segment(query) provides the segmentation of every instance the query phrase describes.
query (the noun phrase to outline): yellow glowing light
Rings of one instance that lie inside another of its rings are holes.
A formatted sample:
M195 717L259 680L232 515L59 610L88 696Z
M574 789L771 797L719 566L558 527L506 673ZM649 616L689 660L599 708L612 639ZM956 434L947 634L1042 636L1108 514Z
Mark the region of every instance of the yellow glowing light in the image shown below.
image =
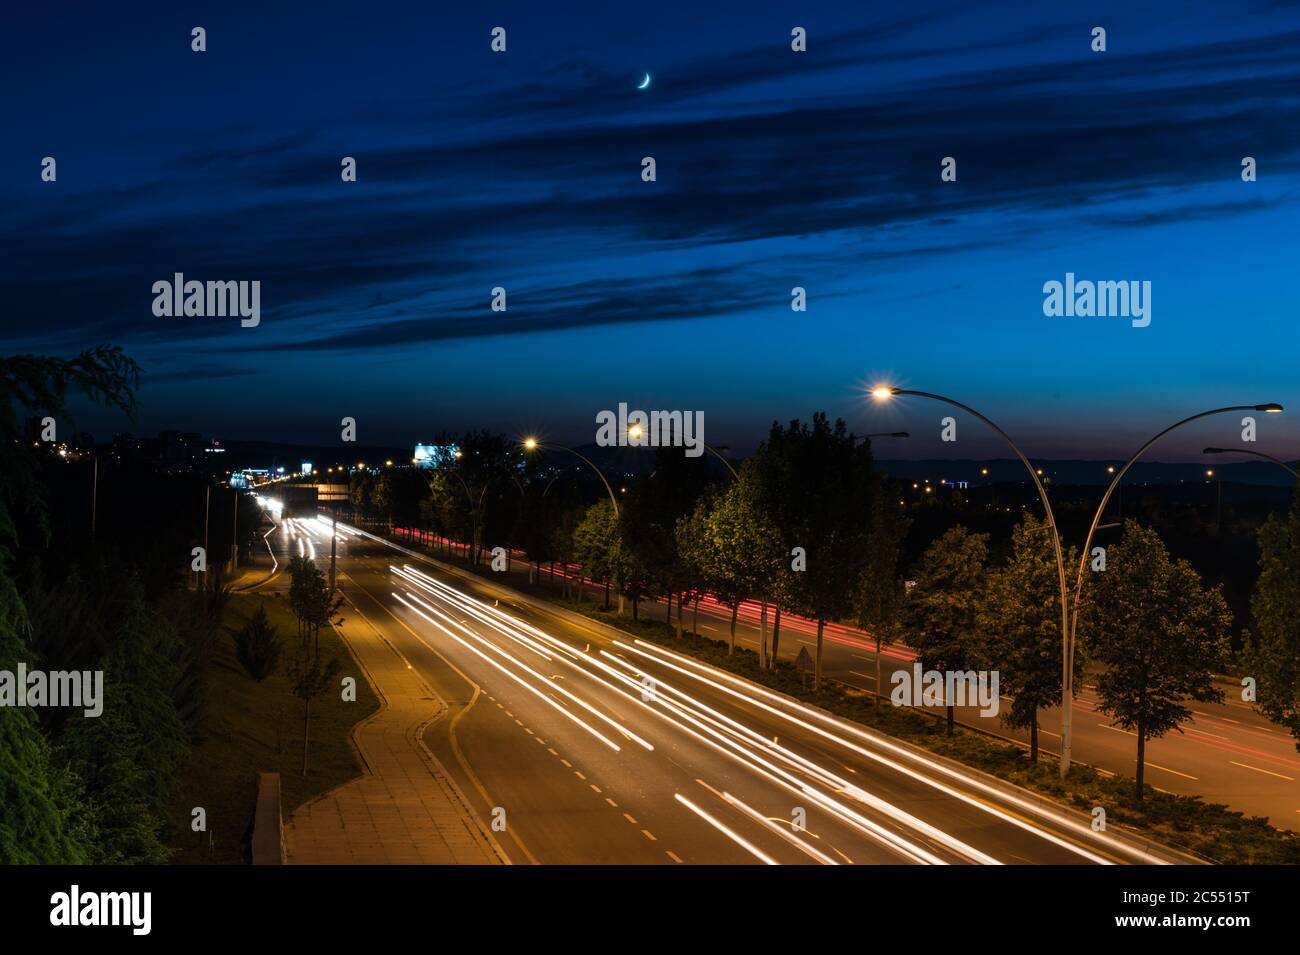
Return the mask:
M891 397L894 395L894 390L891 386L882 386L874 387L871 393L872 397L879 399L883 399Z
M531 450L537 448L537 443L536 439L532 437L527 437L524 442L524 448Z
M628 430L629 437L633 439L639 439L642 434L642 428L638 425L631 425Z

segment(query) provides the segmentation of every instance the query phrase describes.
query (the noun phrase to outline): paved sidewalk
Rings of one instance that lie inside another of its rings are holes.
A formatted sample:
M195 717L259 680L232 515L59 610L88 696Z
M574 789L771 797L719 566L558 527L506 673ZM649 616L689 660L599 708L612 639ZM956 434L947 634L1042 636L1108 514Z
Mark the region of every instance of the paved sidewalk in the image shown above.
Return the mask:
M446 706L366 618L353 607L339 631L362 666L381 701L381 710L354 730L353 739L368 774L320 796L293 812L285 825L286 861L291 864L500 864L507 860L488 832L477 821L460 792L419 739L423 729L441 715Z

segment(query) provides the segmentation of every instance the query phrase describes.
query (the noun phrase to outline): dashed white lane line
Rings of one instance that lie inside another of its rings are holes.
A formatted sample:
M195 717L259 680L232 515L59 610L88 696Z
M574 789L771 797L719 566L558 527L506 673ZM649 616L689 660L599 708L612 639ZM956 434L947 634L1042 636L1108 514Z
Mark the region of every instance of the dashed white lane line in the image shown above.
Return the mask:
M628 820L628 822L635 826L639 824L637 821L630 813L623 813L624 818Z
M586 781L587 777L582 773L580 771L574 770L574 774L581 780Z
M676 863L680 864L684 864L683 860L672 851L666 851L666 855ZM1300 812L1298 809L1297 812Z
M562 764L567 768L572 768L572 764L565 759L561 759Z
M1230 760L1230 764L1243 768L1249 769L1257 772L1269 775L1289 781L1294 781L1294 777L1289 776Z
M652 841L657 841L657 839L649 830L645 829L641 829L642 834L645 835L648 840Z
M591 789L598 794L602 794L602 790L598 786L594 784L589 784Z
M1136 734L1127 730L1122 729L1122 728L1103 723L1097 723L1098 726L1128 735L1132 736L1136 736Z
M606 797L605 801L613 808L618 808L618 805L612 798Z
M1195 781L1197 777L1162 766L1149 761L1147 761L1146 766Z

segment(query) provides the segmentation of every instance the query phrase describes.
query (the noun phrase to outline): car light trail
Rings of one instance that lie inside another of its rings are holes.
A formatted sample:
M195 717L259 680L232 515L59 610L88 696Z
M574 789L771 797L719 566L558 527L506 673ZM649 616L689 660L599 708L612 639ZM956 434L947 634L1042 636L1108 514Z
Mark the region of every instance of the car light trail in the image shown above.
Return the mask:
M1045 830L1035 820L1022 818L1014 809L1079 834L1082 839L1099 842L1137 861L1163 861L1106 834L1092 833L1086 822L1081 822L969 776L854 726L692 659L638 639L635 646L616 639L613 645L675 671L753 707L780 718L1092 862L1108 864L1114 861L1070 839ZM708 708L678 689L655 683L666 691L655 695L654 707L640 700L642 685L604 662L572 648L559 639L408 566L400 576L492 628L496 632L543 656L547 650L561 663L584 674L636 706L646 709L682 732L738 762L770 782L809 798L841 821L861 831L863 823L875 825L846 806L810 788L802 779L787 782L788 772L745 748L761 744L763 751L828 785L836 785L834 774L784 747L776 747L750 728ZM990 803L857 743L855 739L989 795ZM893 848L916 861L944 862L936 857L918 858L915 853L926 851L910 843L892 844L897 835L888 830L866 831L873 840L889 837ZM349 525L346 529L422 561L422 555ZM850 783L840 788L852 798L870 802L874 797ZM628 692L599 677L591 667L633 691ZM476 650L435 621L429 620L469 649ZM524 681L489 658L483 658L519 682ZM393 595L424 618L430 619L399 594ZM626 660L606 654L620 665L634 670ZM954 850L970 859L971 847ZM542 697L570 717L574 716L550 699Z
M815 725L699 674L690 671L616 639L615 644L684 674L769 712L943 792L1098 864L1114 864L1112 860L1046 831L1015 815L954 788ZM1105 843L1112 848L1147 861L1152 860L1117 840L1110 839L1103 833L1095 833L1086 825L984 784L974 777L960 774L939 763L925 762L921 757L887 741L877 739L853 727L765 689L745 683L740 679L644 641L636 640L639 645L651 647L663 655L682 661L743 686L757 695L776 700L783 706L824 721L907 758L922 762L928 767L988 793L995 798L1009 802L1035 815L1039 815Z
M721 822L677 792L674 798L747 851L766 864L774 866L779 864L776 860L766 854Z
M633 703L643 708L767 781L800 797L811 800L841 822L870 839L891 849L910 861L926 864L944 864L942 859L809 786L801 780L748 750L732 739L710 728L694 715L668 700L657 699L669 712L651 707L639 696L644 687L624 674L589 656L574 654L583 662L596 667L632 690L630 694L598 678L595 674L563 658L563 662ZM933 828L883 801L852 787L862 800L905 825L911 824L922 829L963 856L984 864L998 864L996 860ZM521 624L551 645L564 646L558 639L536 628ZM485 611L513 621L513 617L494 607L482 604ZM414 572L438 587L465 597L440 582ZM678 690L673 691L701 709L709 709ZM683 720L697 726L710 736L703 735L687 726ZM821 776L834 778L822 768L814 766ZM610 657L625 667L631 667L626 661ZM842 780L835 780L844 787L850 786Z
M798 838L791 832L780 826L745 803L727 792L721 792L720 797L756 822L774 833L812 858L824 865L840 865L838 861Z
M654 751L652 745L565 688L558 685L520 660L432 606L412 594L411 599L493 651L526 671L549 689L566 697L604 722L626 737L636 742L647 750Z
M851 827L894 848L911 860L931 864L945 864L943 860L917 845L905 840L849 807L809 785L792 774L743 746L739 741L706 725L701 719L686 712L683 707L657 694L656 701L700 728L703 732L720 740L723 745L716 748L786 789L813 801ZM900 823L926 833L957 853L980 864L1000 865L997 860L855 786L850 794ZM701 710L721 716L693 698L685 697ZM615 660L619 659L602 649L601 654ZM624 677L633 686L641 685L630 678ZM656 686L662 688L667 685L657 680ZM761 766L766 772L758 771L754 766Z
M432 624L482 659L514 680L520 685L581 727L597 739L616 752L621 752L621 746L603 735L552 699L508 669L467 642L401 595L393 592L392 595L428 622Z

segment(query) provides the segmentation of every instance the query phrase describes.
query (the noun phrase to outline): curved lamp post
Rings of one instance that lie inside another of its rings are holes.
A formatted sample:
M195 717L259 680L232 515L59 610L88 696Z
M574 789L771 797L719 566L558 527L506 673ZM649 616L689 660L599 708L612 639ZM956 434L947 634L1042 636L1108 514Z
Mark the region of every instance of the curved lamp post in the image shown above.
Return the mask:
M1070 613L1070 631L1066 651L1065 672L1069 673L1072 666L1083 580L1089 557L1092 541L1110 498L1127 472L1151 446L1167 434L1186 424L1218 414L1247 411L1278 413L1283 412L1283 405L1276 403L1230 406L1206 411L1185 418L1159 432L1151 438L1116 472L1095 513L1082 549ZM1068 770L1070 758L1070 707L1066 706L1063 723L1061 768L1063 776ZM1072 688L1067 693L1072 696Z
M610 485L601 470L589 459L576 450L564 446L543 444L532 437L527 437L523 443L523 448L530 451L535 449L564 451L574 455L591 468L600 479L608 494L616 516L620 513L618 503Z
M1270 461L1290 473L1295 480L1300 481L1300 472L1290 466L1280 459L1262 452L1242 449L1229 449L1214 447L1203 448L1203 454L1230 454L1235 453L1249 455Z
M878 386L871 391L872 396L881 400L899 396L915 396L937 401L959 409L983 422L1004 439L1028 471L1043 505L1054 548L1057 567L1061 609L1061 628L1063 652L1063 702L1062 733L1063 741L1061 765L1062 777L1068 771L1069 753L1069 720L1072 691L1070 642L1071 638L1069 599L1064 561L1059 534L1048 496L1038 473L1008 434L988 418L966 405L946 397L926 392L893 388L889 386Z

